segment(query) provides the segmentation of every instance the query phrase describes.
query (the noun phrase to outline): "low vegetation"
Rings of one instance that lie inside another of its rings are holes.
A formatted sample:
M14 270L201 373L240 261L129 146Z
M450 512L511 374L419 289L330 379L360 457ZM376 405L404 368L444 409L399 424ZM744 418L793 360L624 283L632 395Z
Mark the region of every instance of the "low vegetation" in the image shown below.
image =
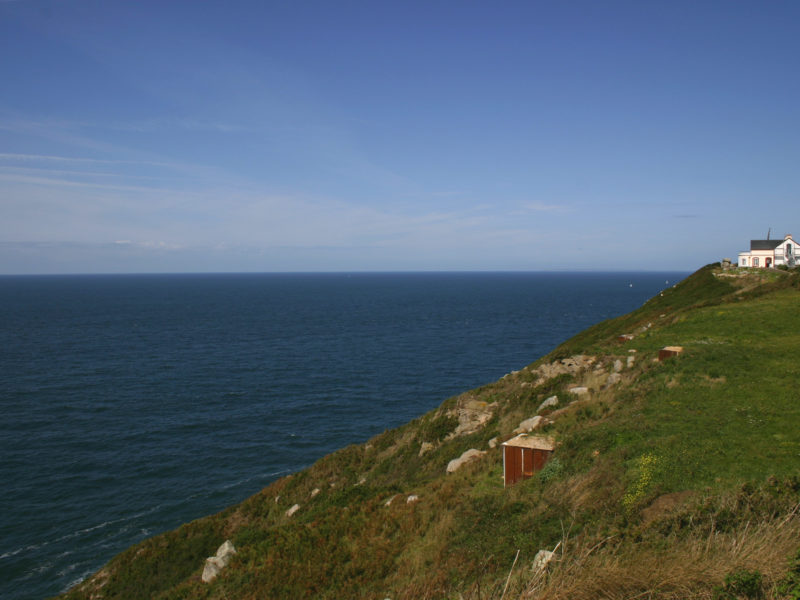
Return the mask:
M790 271L725 270L711 264L628 315L600 323L571 339L535 363L496 382L445 401L440 408L408 424L329 455L305 471L281 479L239 505L137 545L114 559L101 571L66 594L65 598L209 598L462 598L467 599L560 598L800 598L800 397L794 383L800 379L800 274ZM558 395L559 405L542 410L549 422L542 430L559 441L555 456L542 472L510 488L503 487L501 443L551 395ZM200 580L204 560L229 538L238 551L228 567L209 585ZM447 475L448 462L472 447L488 452ZM658 350L670 344L683 347L681 355L659 362ZM542 549L555 552L545 568L533 568L534 557ZM588 394L572 395L569 388L588 387Z

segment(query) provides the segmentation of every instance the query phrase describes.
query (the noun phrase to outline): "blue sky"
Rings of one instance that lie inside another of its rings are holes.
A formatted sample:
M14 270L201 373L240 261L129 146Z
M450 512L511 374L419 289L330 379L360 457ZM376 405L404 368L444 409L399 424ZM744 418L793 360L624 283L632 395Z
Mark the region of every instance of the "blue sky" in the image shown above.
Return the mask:
M800 3L723 1L405 2L125 2L110 0L0 0L0 273L429 270L691 270L748 248L749 239L800 233L797 202L800 195Z

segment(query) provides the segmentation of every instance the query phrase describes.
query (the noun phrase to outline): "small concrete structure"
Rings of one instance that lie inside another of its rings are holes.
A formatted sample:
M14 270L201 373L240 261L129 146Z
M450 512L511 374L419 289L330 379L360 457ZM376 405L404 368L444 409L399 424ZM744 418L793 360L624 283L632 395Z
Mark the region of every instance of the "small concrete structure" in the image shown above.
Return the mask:
M504 486L507 487L523 479L532 477L534 473L541 470L550 458L556 446L554 438L543 436L531 436L522 434L503 443Z
M683 347L679 346L668 346L663 348L659 351L658 360L661 361L666 360L664 359L675 357L679 355L683 352Z

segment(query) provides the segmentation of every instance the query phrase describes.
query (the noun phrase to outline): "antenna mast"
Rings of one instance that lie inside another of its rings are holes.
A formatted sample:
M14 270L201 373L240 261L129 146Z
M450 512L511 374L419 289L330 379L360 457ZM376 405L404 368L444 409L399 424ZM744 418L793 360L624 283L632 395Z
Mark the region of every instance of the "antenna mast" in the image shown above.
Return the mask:
M771 227L768 229L767 240L769 240L770 239Z

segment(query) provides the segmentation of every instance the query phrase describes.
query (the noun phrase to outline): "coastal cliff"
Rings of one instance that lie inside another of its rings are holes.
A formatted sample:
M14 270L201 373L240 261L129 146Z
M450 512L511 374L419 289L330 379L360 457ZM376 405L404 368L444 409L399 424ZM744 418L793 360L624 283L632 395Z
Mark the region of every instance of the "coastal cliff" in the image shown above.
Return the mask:
M795 388L800 370L800 275L794 271L726 269L710 264L629 314L592 326L524 369L445 401L439 408L405 425L328 455L304 471L280 479L242 503L131 547L62 598L458 598L677 598L798 597L800 593L800 395ZM556 450L542 470L512 486L504 486L502 443L526 431L553 439ZM207 583L202 576L206 560L227 540L236 548L217 575ZM664 355L665 346L682 349Z

